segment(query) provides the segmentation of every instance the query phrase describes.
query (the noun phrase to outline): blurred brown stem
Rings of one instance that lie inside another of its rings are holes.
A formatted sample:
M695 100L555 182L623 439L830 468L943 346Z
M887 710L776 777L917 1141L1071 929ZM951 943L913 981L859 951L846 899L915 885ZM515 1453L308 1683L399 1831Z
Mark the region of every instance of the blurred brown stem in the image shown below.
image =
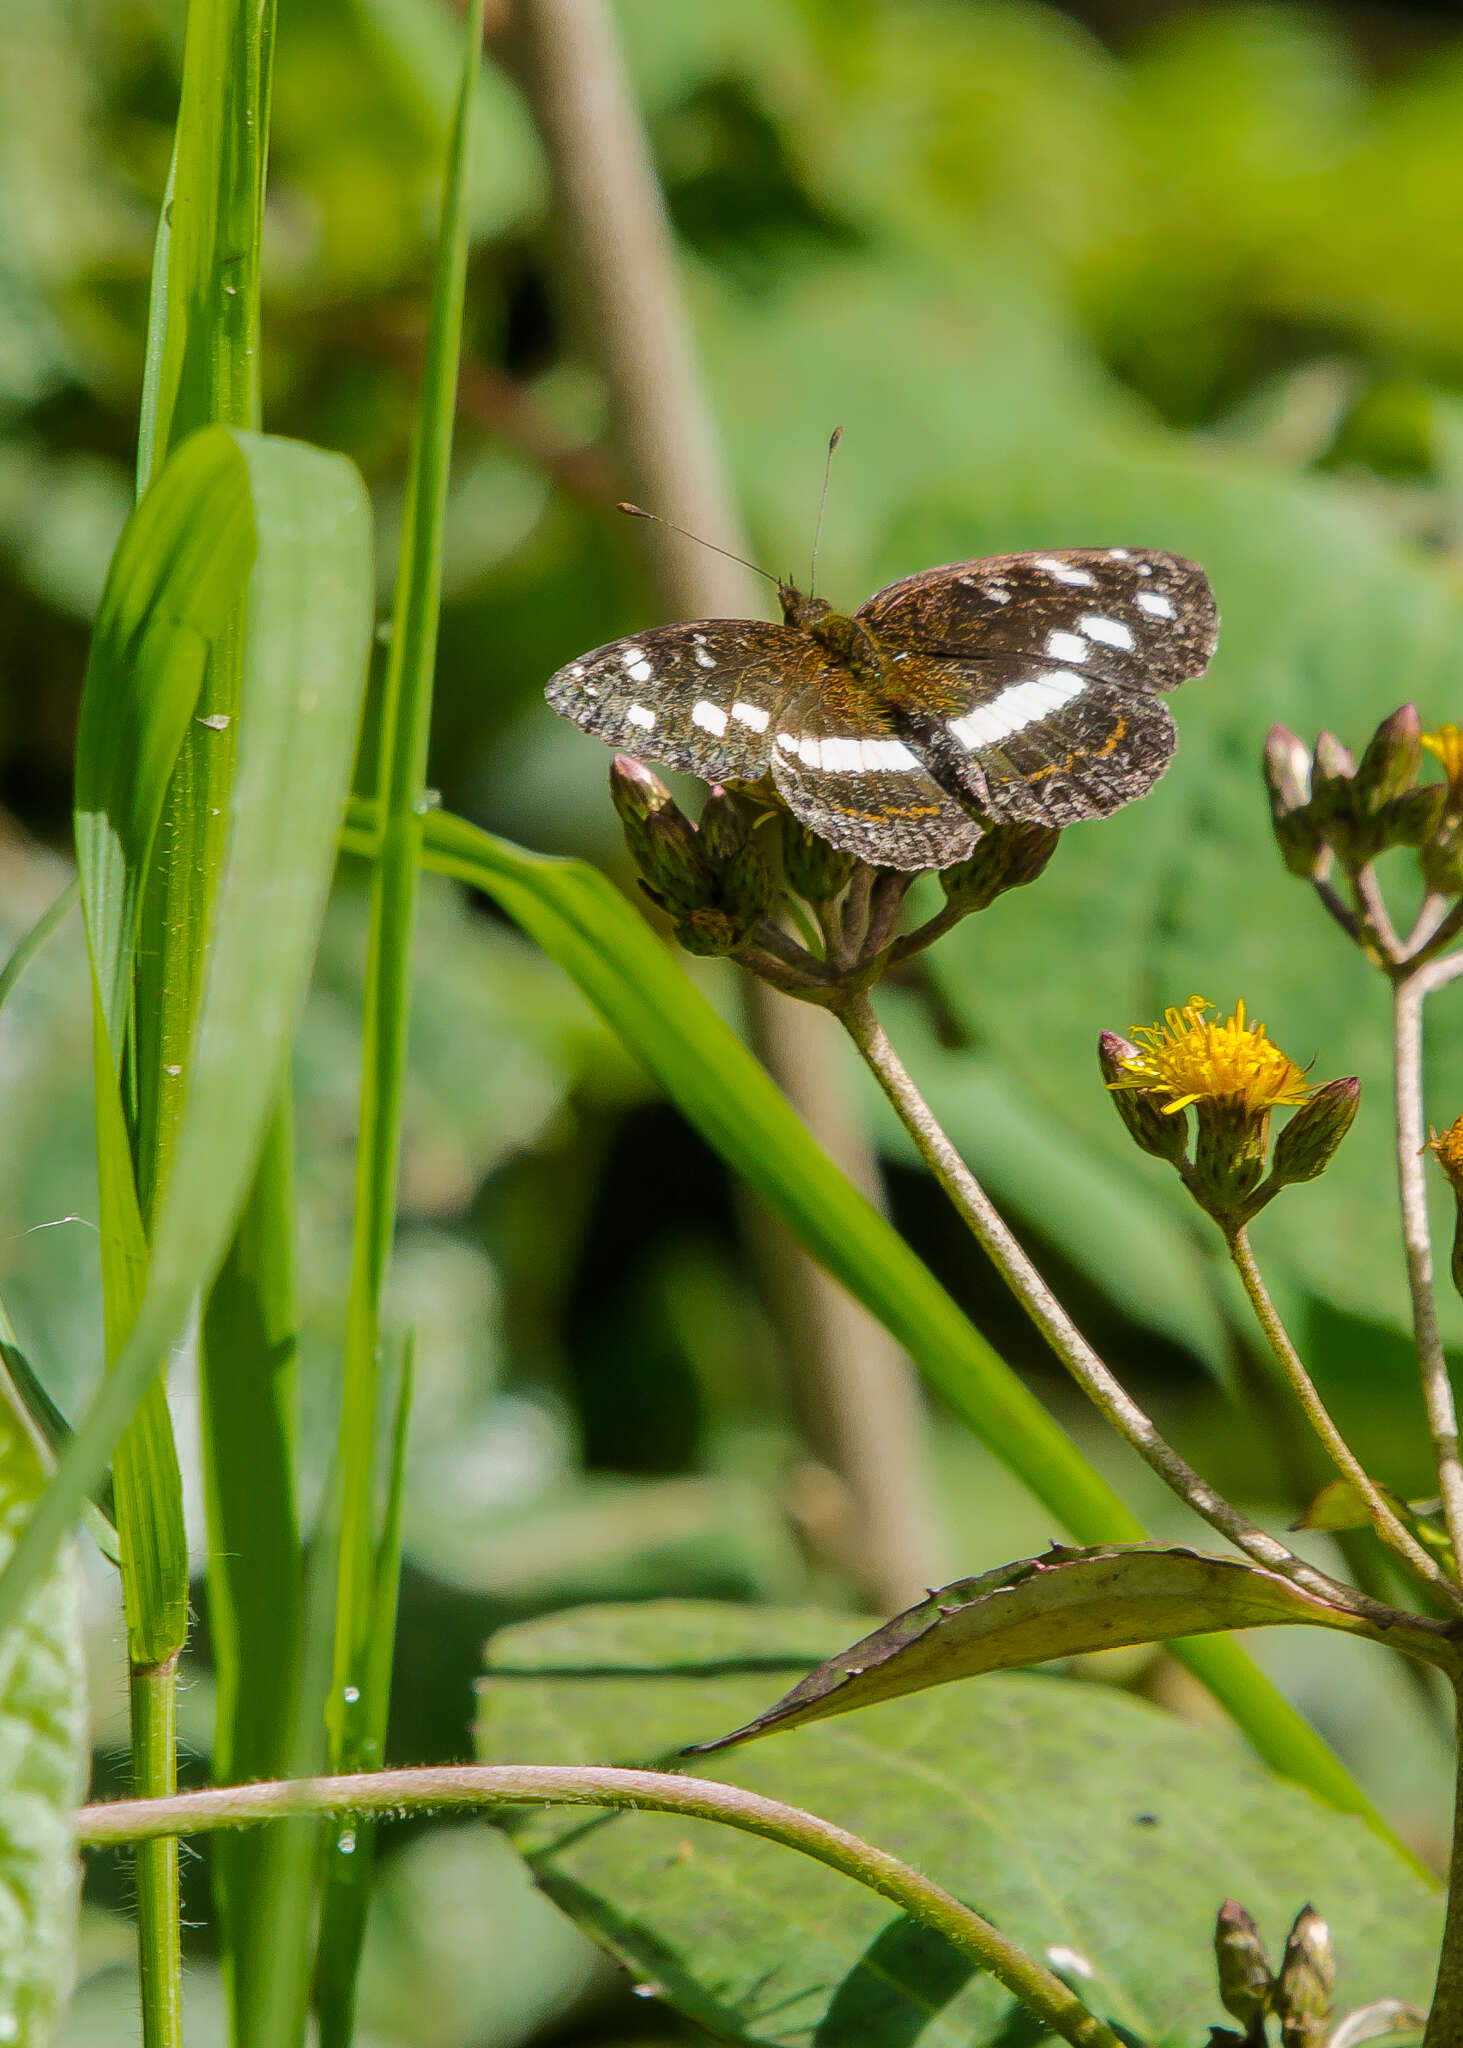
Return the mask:
M607 377L615 440L631 493L653 511L733 553L746 552L682 302L664 205L605 0L517 0L504 53L523 81L546 149L580 287L581 326ZM775 1257L788 1356L809 1435L849 1491L860 1554L853 1563L862 1591L885 1609L903 1606L938 1579L921 1403L913 1373L886 1333L779 1232ZM785 1000L753 980L749 991L754 1039L765 1062L820 1142L866 1192L875 1190L878 1176L868 1139L828 1065L827 1027L803 1004ZM669 617L754 616L762 596L749 571L648 522L642 526L663 608Z
M1463 1464L1460 1460L1457 1410L1437 1319L1424 1161L1423 1006L1427 996L1463 972L1463 953L1399 972L1394 980L1394 1044L1397 1158L1404 1243L1415 1336L1425 1405L1436 1458L1445 1519L1455 1558L1463 1560Z

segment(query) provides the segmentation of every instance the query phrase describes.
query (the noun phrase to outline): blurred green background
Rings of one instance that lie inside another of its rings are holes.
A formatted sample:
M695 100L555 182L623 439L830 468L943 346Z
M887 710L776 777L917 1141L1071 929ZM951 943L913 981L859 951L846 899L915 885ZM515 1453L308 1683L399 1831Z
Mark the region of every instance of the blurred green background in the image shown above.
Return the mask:
M757 556L776 571L805 564L827 431L842 423L820 578L836 602L929 563L1012 548L1132 543L1179 548L1209 567L1226 624L1215 668L1178 699L1179 759L1145 804L1068 834L1046 879L963 926L885 1009L936 1106L1110 1358L1216 1480L1279 1526L1319 1483L1317 1463L1258 1360L1209 1238L1123 1135L1098 1083L1092 1043L1198 991L1229 1007L1241 995L1296 1059L1364 1078L1364 1114L1331 1174L1268 1211L1257 1244L1342 1424L1388 1482L1430 1492L1390 1191L1385 993L1274 857L1256 761L1271 720L1358 744L1405 697L1434 725L1463 711L1463 30L1456 9L896 0L622 0L616 10L668 200L703 359ZM830 1531L830 1482L789 1417L798 1329L776 1324L763 1244L735 1188L551 968L483 907L432 885L424 901L396 1297L419 1342L392 1761L467 1756L472 1681L494 1626L587 1599L680 1595L857 1605ZM0 30L0 924L22 931L64 874L71 747L89 620L130 496L150 259L178 92L183 0L4 0ZM584 853L630 885L597 746L546 711L542 682L565 659L656 617L634 530L609 509L623 487L531 120L505 69L486 66L432 775L447 805L537 848ZM444 0L281 0L265 286L266 425L348 451L375 491L388 589L422 333L456 22ZM662 2032L482 1828L435 1827L388 1837L362 1995L365 2039L404 2048L643 2040ZM79 1407L99 1355L84 960L74 931L45 955L0 1025L0 1290L58 1400ZM331 1439L345 1281L364 922L359 878L343 871L299 1058L309 1493L318 1492ZM1364 1646L1300 1636L1254 1646L1415 1843L1436 1855L1447 1814L1444 1737L1403 1677ZM870 1099L895 1218L1160 1531L1186 1525L1086 1420ZM1043 1543L1047 1521L981 1449L931 1415L929 1454L946 1575L978 1570ZM128 2041L134 2007L120 1867L98 1862L72 2043ZM116 1593L98 1564L92 1602L99 1790L119 1785L125 1723ZM1463 1109L1463 994L1436 1015L1428 1113L1440 1125ZM217 2036L205 1864L189 1864L194 2039ZM211 1716L207 1618L201 1610L183 1706L196 1776L205 1773ZM1105 1674L1204 1713L1161 1658ZM173 1386L182 1449L197 1464L187 1360ZM741 994L726 969L687 967L733 1016Z

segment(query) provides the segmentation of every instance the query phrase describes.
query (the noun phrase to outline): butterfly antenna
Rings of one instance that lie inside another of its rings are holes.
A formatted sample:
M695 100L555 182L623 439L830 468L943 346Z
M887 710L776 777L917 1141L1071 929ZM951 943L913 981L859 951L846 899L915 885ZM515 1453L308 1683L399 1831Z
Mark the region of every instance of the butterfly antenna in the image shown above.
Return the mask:
M842 438L843 430L841 426L834 429L829 439L825 464L825 470L816 522L810 567L809 596L815 595L816 586L816 572L829 488L833 454Z
M758 565L658 515L626 501L621 501L616 506L617 511L628 516L653 522L735 562L781 587L779 579Z

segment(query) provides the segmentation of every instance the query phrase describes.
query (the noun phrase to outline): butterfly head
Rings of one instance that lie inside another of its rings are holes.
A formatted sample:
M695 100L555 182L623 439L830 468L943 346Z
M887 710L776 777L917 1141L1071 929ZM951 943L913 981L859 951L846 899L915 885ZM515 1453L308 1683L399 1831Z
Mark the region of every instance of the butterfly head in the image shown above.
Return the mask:
M826 599L806 595L790 582L779 580L778 591L785 624L810 632L831 614L832 608Z

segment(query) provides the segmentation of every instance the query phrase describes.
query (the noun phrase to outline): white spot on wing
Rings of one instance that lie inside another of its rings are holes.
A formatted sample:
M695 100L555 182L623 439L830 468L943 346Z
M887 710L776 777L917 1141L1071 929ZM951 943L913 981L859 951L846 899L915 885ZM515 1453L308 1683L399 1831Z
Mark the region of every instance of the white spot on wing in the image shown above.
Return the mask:
M716 737L723 736L727 728L727 713L709 700L698 700L691 713L691 722L698 727Z
M1172 619L1176 616L1175 608L1171 600L1162 593L1146 591L1137 592L1135 601L1138 607L1149 615L1157 618Z
M1131 552L1124 548L1115 547L1108 550L1109 557L1112 559L1126 561L1131 559Z
M1135 645L1135 637L1131 629L1123 622L1100 615L1085 615L1079 622L1079 630L1087 638L1124 651L1131 651Z
M570 666L568 672L575 679L581 678L585 673L585 668L583 664L579 663L575 663Z
M948 721L948 730L959 743L972 748L997 744L1016 732L1053 714L1082 693L1087 686L1082 676L1058 668L1007 688L984 704L975 706L960 718Z
M640 704L631 704L626 714L629 722L646 731L653 730L657 722L657 717L654 711Z
M632 681L643 684L651 680L653 675L653 668L651 662L643 659L628 667L628 675Z
M767 710L754 704L738 701L731 706L731 717L757 733L765 732L770 721L770 715Z
M1034 566L1046 572L1064 584L1075 587L1091 587L1095 585L1095 579L1091 572L1059 561L1052 557L1043 557L1034 558Z
M643 650L638 645L631 645L622 649L620 659L622 666L628 670L644 660Z
M1147 563L1139 563L1137 566L1137 573L1141 576L1148 577L1154 573L1152 565Z
M919 758L902 742L893 738L826 737L822 739L779 733L776 744L779 751L796 757L807 767L829 774L864 774L886 772L905 772L921 768Z
M693 649L694 659L697 666L704 670L713 670L716 666L715 659L709 654L704 646L699 644Z
M1048 634L1045 645L1045 652L1056 660L1064 662L1081 663L1087 659L1090 649L1086 642L1078 635L1065 631L1058 630Z

